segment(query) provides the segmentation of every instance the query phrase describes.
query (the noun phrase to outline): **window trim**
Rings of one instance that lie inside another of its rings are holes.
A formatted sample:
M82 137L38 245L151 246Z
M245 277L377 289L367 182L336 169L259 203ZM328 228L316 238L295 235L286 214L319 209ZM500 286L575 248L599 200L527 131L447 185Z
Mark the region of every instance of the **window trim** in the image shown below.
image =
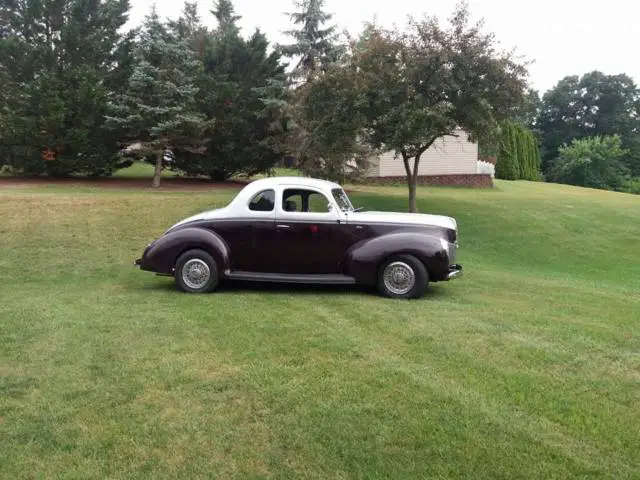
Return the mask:
M276 213L276 217L282 221L314 222L319 221L334 221L338 222L342 219L343 213L337 206L332 196L328 195L326 191L313 187L308 186L284 185L279 188L279 198L277 202ZM322 195L333 206L333 210L325 212L289 212L283 209L283 203L286 190L305 190L313 193Z
M300 211L290 212L284 209L284 203L286 196L286 192L290 190L296 192L289 196L294 197L300 196L302 202L301 209L304 204L304 197L307 197L307 208L309 208L309 198L313 195L318 195L325 199L326 204L333 203L331 198L327 197L326 193L309 187L285 187L282 191L280 206L283 212L284 213L289 214L293 213L310 215L325 215L332 212L329 210L320 212L310 211Z
M249 200L247 204L248 210L254 214L265 214L267 213L272 214L276 211L277 197L277 191L273 188L266 188L261 190L252 196ZM257 197L264 194L266 192L272 192L273 196L272 204L271 209L267 210L255 209L251 208L254 201Z

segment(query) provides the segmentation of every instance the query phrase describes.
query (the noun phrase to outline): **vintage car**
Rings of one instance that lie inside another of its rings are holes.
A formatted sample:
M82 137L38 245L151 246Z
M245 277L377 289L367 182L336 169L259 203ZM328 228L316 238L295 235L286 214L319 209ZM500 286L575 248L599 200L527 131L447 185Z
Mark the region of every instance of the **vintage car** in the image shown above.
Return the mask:
M339 184L323 180L301 177L270 177L248 183L227 206L192 216L177 223L146 247L142 256L133 263L143 270L174 277L179 290L193 293L212 292L225 280L307 283L312 284L355 284L377 288L380 294L393 298L417 298L423 296L429 283L450 280L462 274L462 267L454 262L458 245L457 223L453 218L437 215L368 211L354 208L348 196Z

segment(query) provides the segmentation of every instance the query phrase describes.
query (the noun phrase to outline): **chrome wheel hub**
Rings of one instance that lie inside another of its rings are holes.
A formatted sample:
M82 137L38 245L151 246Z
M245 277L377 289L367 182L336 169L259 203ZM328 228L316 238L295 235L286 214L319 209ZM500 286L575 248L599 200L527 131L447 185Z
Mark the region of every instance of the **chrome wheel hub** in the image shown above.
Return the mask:
M205 286L209 280L210 276L210 270L208 265L202 259L190 259L184 265L182 271L182 277L185 284L192 289L199 289Z
M407 294L413 287L415 283L415 274L412 268L404 262L393 262L386 267L383 274L383 279L385 287L394 294L399 295Z

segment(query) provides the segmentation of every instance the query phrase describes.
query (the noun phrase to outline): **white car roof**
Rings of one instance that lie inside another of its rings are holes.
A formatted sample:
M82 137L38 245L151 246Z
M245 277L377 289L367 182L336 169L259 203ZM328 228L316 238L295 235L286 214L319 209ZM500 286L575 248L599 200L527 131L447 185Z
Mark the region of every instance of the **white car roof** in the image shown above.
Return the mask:
M277 177L269 177L253 181L246 186L255 189L262 189L276 186L277 185L295 186L304 187L313 187L323 189L342 188L339 184L326 180L308 177L284 176Z
M307 177L293 177L281 176L279 177L269 177L253 181L246 185L237 195L229 206L232 209L239 205L243 205L261 191L279 186L294 187L308 187L317 189L331 196L330 190L336 188L342 188L338 183L325 180Z

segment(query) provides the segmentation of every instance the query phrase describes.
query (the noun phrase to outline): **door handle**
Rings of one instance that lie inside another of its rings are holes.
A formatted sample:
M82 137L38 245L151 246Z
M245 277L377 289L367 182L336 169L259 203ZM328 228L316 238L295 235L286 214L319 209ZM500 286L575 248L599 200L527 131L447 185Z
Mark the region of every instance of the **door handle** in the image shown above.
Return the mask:
M292 228L289 225L279 224L278 223L277 228L288 229Z

